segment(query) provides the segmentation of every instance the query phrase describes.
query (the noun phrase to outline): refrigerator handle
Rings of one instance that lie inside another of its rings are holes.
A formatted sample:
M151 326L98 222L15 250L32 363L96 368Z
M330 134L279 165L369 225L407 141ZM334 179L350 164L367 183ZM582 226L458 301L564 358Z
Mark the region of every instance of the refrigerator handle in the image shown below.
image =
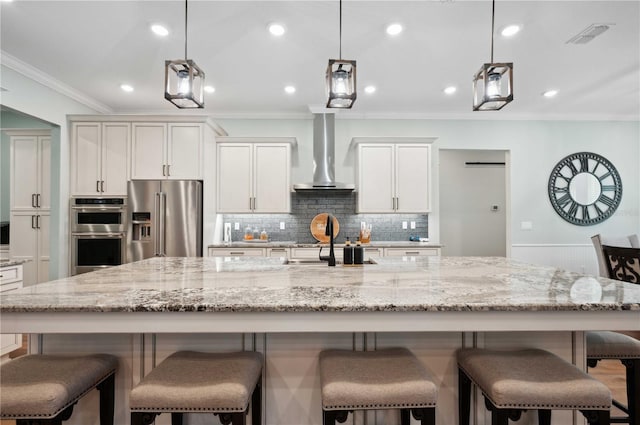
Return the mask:
M154 200L154 217L155 221L153 224L155 232L154 243L154 256L160 256L160 250L159 234L160 228L159 229L160 214L160 193L156 192Z
M166 193L162 192L161 191L160 196L159 232L158 231L160 245L159 256L166 257L166 236L165 238L166 226L165 222L166 214Z

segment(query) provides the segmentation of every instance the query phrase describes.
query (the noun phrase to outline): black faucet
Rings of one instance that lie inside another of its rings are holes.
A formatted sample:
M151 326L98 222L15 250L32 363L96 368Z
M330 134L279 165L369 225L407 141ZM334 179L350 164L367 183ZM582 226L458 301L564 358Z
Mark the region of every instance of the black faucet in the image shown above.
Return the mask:
M336 262L334 250L334 238L333 234L334 232L333 215L328 214L326 226L325 231L325 235L331 237L329 238L330 246L330 251L328 256L322 256L322 247L320 248L319 257L320 261L328 261L328 266L335 266Z

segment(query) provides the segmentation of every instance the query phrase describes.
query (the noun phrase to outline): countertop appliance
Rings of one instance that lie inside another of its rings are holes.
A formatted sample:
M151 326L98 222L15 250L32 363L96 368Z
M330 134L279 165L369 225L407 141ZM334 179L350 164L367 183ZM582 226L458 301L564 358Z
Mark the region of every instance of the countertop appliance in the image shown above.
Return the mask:
M156 256L191 257L202 256L202 205L203 183L197 180L133 180L128 183L128 208L129 230L127 234L127 261L132 262Z
M70 203L71 242L70 271L72 275L88 272L107 267L121 265L125 260L125 253L127 218L126 208L127 204L127 199L123 197L72 197Z

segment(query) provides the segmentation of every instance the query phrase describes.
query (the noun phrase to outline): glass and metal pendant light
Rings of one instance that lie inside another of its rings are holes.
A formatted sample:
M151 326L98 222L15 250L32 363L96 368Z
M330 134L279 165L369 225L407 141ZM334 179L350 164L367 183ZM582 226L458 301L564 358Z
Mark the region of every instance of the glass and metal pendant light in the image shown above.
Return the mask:
M193 60L187 59L188 7L187 0L185 0L185 55L184 59L169 60L165 61L165 90L164 97L179 108L204 108L204 84L205 74L196 64Z
M329 59L328 66L326 72L326 83L328 98L326 108L351 108L357 97L356 88L356 60L342 60L341 40L342 36L342 0L340 0L339 37L340 42L339 59Z
M485 63L474 76L473 83L473 111L494 111L502 109L504 106L513 100L513 63L494 63L493 58L494 31L495 9L495 0L492 0L491 61L491 63Z

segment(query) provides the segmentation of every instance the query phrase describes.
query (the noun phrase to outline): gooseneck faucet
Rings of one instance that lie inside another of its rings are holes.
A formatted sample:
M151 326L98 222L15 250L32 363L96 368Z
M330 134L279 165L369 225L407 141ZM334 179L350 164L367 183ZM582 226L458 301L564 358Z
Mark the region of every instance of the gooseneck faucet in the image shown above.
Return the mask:
M326 226L325 231L325 235L329 237L330 247L330 251L328 256L322 256L322 247L320 248L319 257L320 261L328 261L328 266L335 266L336 262L334 250L334 238L333 234L334 232L333 215L328 214Z

